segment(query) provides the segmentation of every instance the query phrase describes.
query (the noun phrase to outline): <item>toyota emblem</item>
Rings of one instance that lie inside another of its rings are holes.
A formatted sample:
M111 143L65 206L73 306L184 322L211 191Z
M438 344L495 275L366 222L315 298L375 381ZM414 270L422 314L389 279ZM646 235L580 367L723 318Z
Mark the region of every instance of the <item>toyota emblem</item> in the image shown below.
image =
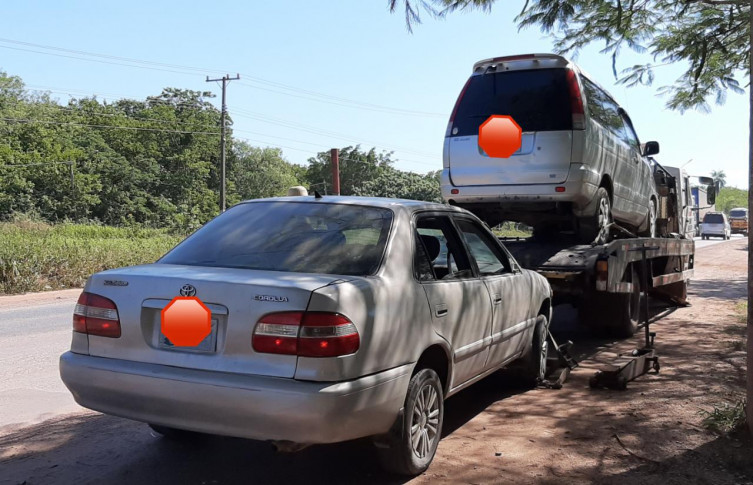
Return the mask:
M181 287L180 291L180 295L186 297L191 297L196 295L196 289L193 285L187 284L186 284Z

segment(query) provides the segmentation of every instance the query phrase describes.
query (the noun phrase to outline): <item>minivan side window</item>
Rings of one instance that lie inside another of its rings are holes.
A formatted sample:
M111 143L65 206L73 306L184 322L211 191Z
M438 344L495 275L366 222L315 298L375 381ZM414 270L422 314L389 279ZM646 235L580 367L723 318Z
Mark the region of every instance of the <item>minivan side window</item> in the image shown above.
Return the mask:
M624 131L623 129L624 136L623 140L630 146L637 149L640 149L640 144L637 136L634 130L631 122L629 118L625 115L623 115L624 127Z
M589 113L593 119L616 136L623 140L626 138L624 122L619 112L619 107L606 92L586 77L581 75L581 77L586 95Z

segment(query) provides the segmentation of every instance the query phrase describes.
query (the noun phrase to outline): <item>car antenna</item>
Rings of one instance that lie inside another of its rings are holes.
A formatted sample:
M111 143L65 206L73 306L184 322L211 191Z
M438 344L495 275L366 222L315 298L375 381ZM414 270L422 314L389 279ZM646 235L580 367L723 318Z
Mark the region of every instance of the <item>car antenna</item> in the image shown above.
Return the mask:
M314 195L316 199L320 199L324 197L319 193L319 192L315 190L314 193Z

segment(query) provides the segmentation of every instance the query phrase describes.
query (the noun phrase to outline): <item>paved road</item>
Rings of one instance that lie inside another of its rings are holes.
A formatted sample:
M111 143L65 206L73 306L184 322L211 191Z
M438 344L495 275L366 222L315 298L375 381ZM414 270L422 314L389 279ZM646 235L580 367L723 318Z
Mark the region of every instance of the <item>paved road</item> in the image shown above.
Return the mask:
M8 425L35 422L55 415L69 413L81 409L73 400L70 394L60 380L58 373L58 357L70 347L71 321L78 291L64 291L22 299L18 297L0 297L0 429Z
M694 240L697 248L705 247L725 242L722 238L714 238L707 240L702 240L701 237L695 237ZM731 240L738 240L743 239L746 237L738 233L731 236Z

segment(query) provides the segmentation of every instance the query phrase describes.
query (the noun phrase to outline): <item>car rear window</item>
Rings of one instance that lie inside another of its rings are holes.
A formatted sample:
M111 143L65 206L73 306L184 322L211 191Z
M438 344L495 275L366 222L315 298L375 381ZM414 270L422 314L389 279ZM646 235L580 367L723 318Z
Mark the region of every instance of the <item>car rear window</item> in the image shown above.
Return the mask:
M703 223L720 224L724 223L723 215L719 214L706 214L703 219Z
M320 203L270 201L236 205L204 226L161 259L158 263L294 272L351 275L371 275L378 270L389 233L393 215L389 209L351 205Z
M743 218L747 216L747 211L743 210L734 210L730 211L730 217L735 218Z
M572 130L571 106L566 78L566 68L518 71L496 72L472 76L465 92L458 105L453 124L452 136L460 136L477 135L479 127L491 115L509 115L517 122L524 132Z

